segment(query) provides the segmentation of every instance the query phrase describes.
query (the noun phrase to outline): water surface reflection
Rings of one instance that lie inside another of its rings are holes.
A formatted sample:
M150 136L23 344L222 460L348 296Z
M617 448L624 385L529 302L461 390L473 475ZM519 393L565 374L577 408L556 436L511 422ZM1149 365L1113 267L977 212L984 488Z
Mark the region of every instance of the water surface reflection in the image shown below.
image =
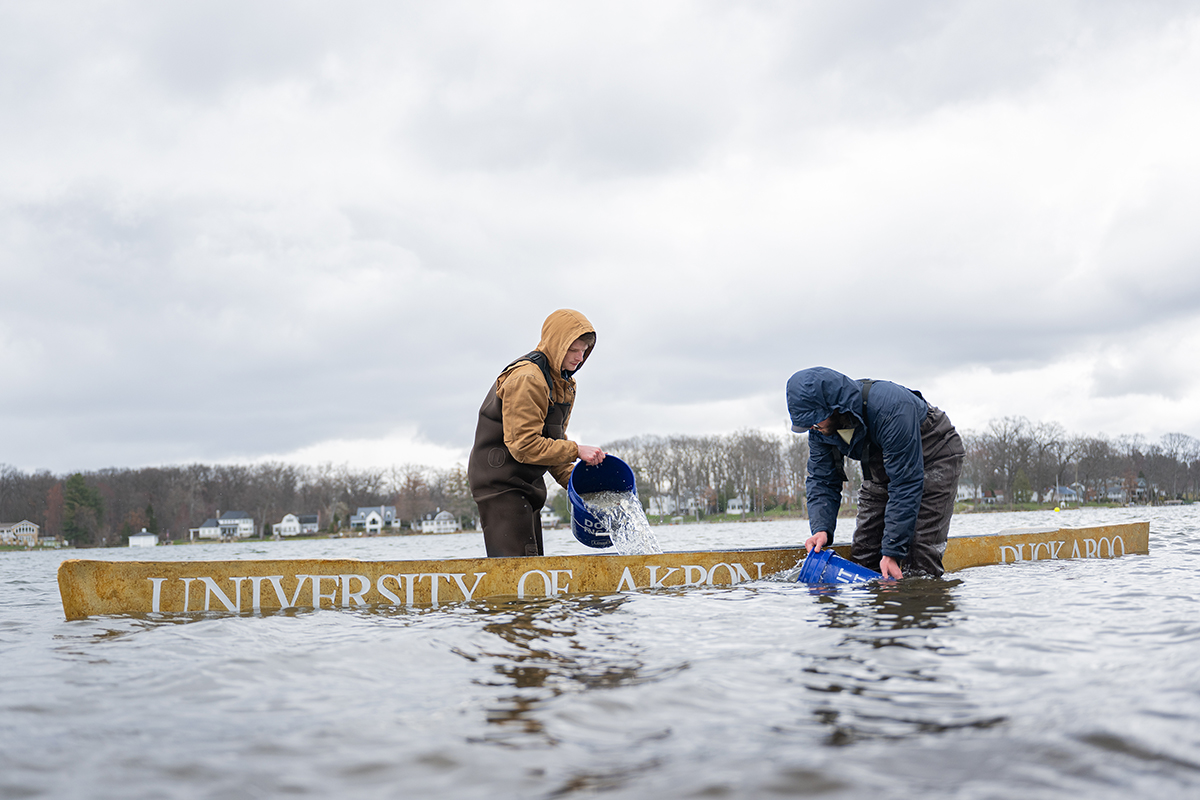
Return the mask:
M497 743L528 746L528 737L539 737L543 746L558 744L543 720L553 699L565 694L626 687L657 680L684 667L650 670L639 655L639 646L622 635L622 618L632 597L628 595L582 595L563 598L479 603L472 611L482 623L479 634L472 637L473 647L456 646L454 652L468 661L489 666L491 678L476 678L477 685L512 689L491 699L484 719L499 729L481 738Z
M915 578L899 583L873 582L860 587L814 588L811 592L825 621L821 626L845 631L830 651L816 654L806 671L805 686L822 697L813 708L813 717L827 728L826 745L843 746L867 739L897 738L969 728L990 728L1003 722L1003 718L977 708L956 673L947 669L946 657L955 655L951 638L940 635L953 629L959 617L955 596L962 583L959 579Z
M946 581L917 580L815 593L787 581L417 609L389 608L235 616L64 620L53 571L64 554L7 553L0 570L0 797L357 797L551 798L884 797L916 795L926 800L1022 797L1056 800L1200 797L1200 605L1193 587L1200 564L1200 506L1152 510L1150 554L1106 561L1011 564L967 570ZM451 558L479 554L478 536L465 535L162 548L149 557ZM665 547L802 542L807 527L780 522L660 528ZM1117 509L1067 514L969 515L953 522L961 534L1061 523L1105 524L1146 518L1144 509ZM113 549L104 558L145 557Z

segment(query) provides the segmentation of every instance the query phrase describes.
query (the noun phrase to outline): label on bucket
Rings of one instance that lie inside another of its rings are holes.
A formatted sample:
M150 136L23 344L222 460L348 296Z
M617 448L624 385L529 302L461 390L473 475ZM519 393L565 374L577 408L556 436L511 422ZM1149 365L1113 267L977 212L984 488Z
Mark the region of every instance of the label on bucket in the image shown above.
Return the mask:
M831 550L809 553L803 561L797 581L814 584L845 584L862 582L883 577L880 574L839 556Z

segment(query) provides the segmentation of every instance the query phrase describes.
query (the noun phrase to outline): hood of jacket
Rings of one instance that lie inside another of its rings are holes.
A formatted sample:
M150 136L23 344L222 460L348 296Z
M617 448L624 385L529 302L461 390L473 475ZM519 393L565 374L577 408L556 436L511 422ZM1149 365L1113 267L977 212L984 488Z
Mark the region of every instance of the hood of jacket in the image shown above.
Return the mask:
M800 433L808 432L811 427L827 419L836 412L852 415L857 421L857 427L864 426L861 414L862 404L862 392L859 382L827 367L813 367L795 373L787 382L786 398L793 431Z
M589 345L578 368L571 372L562 371L562 364L569 348L580 336L590 333L595 335L595 330L588 319L578 311L567 309L560 309L551 313L543 323L541 337L537 349L547 356L552 372L567 380L584 364L594 348L594 343Z

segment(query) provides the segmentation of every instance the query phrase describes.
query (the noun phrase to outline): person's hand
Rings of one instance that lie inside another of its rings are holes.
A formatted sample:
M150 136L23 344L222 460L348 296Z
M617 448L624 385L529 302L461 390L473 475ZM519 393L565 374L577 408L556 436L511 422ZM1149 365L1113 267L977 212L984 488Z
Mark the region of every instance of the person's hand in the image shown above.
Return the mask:
M885 579L893 579L897 580L901 579L903 575L900 567L896 560L888 556L882 556L880 563L880 571Z
M581 444L577 446L580 459L589 465L595 466L601 463L605 457L605 452L600 448Z
M825 530L814 534L807 539L805 543L806 551L810 553L815 551L820 552L822 548L831 542L831 538Z

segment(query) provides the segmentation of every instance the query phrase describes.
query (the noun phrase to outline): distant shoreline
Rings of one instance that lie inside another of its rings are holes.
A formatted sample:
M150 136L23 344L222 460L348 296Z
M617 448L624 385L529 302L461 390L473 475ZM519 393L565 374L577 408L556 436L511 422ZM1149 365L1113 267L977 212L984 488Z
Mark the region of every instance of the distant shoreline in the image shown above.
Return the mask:
M676 527L682 525L694 525L801 520L808 519L807 514L796 512L781 512L762 515L710 515L698 520L693 516L678 517L656 516L649 517L650 524L655 527ZM375 538L404 538L418 536L432 536L451 535L446 533L422 532L389 533L366 536L347 536L328 533L313 535L283 537L279 539L251 537L224 541L212 539L195 540L167 540L155 546L183 546L205 544L230 544L248 542L300 541L345 539L356 540ZM1059 511L1067 513L1084 509L1115 508L1128 507L1120 503L1094 503L1070 506L1056 506L1032 503L1016 504L975 504L959 503L954 510L954 515L1042 511ZM0 544L0 553L9 552L113 549L132 549L126 544L83 546L64 545L56 546L40 545L32 546ZM853 519L857 513L854 507L839 509L839 519ZM569 523L545 530L570 532ZM451 533L482 534L477 530L459 530ZM1170 505L1192 505L1187 500Z

